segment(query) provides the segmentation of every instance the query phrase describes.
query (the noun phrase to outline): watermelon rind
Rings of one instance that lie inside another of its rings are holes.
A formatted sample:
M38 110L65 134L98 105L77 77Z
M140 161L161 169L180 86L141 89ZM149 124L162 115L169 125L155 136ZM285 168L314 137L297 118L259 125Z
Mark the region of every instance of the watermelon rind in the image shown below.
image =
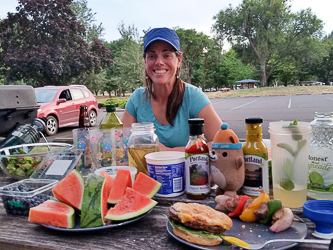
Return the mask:
M121 199L114 207L110 208L106 216L105 215L105 219L116 221L126 220L134 218L139 216L149 211L155 206L157 205L157 202L148 197L145 196L131 188L128 187L125 194ZM139 202L144 203L141 207L137 208L140 204L141 203Z
M105 225L103 215L102 199L103 193L102 193L105 182L105 177L101 175L89 174L86 180L83 197L80 225L81 228L89 228L101 226Z
M75 169L71 172L54 187L53 187L52 191L54 196L57 200L61 201L71 206L80 211L82 207L83 197L84 188L85 182L84 184L84 179L80 172ZM77 182L73 182L70 178L77 178ZM79 184L79 186L75 186L72 184ZM75 202L78 198L80 202Z
M135 190L148 197L151 198L158 192L162 185L161 183L152 178L141 172L140 171L136 178L132 188Z
M50 199L35 207L31 208L30 207L28 221L35 223L49 225L59 227L67 228L71 229L74 228L75 222L75 212L74 208L67 204L59 201L53 200ZM67 221L66 225L61 223L63 223L64 222L60 222L62 216L66 215ZM67 214L63 214L63 208L65 207L69 209L69 210Z

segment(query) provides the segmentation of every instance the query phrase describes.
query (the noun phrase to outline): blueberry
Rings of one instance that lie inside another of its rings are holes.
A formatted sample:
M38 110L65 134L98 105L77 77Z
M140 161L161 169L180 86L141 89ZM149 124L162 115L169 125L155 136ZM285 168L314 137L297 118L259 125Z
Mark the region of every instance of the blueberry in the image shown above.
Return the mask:
M17 215L17 210L16 209L12 209L11 212L13 215Z
M24 210L23 213L23 215L28 216L29 214L29 210Z

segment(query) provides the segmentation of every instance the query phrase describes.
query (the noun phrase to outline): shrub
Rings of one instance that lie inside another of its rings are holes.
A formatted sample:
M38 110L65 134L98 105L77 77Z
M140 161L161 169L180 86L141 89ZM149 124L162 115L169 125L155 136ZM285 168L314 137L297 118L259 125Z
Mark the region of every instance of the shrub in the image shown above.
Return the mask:
M116 106L117 107L121 108L125 108L125 106L127 102L128 98L124 99L110 98L105 101L100 103L98 103L99 108L104 107L106 105L110 105L112 104Z

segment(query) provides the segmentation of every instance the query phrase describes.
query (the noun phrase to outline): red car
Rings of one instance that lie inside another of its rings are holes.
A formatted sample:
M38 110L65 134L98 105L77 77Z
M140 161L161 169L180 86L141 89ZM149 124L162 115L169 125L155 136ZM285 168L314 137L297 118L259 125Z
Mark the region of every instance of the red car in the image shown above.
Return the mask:
M97 118L99 111L96 97L84 86L72 85L74 86L48 86L35 88L35 93L37 101L40 106L37 113L37 117L47 117L47 122L46 135L55 135L57 132L59 127L73 126L78 125L80 105L87 105L90 123L90 126L95 126L97 122Z

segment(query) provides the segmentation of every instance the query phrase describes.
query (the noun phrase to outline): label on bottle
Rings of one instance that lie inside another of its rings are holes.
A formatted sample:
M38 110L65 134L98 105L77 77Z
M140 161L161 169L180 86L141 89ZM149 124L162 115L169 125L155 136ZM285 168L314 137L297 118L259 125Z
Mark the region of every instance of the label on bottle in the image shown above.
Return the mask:
M196 195L209 194L210 192L209 158L208 154L190 154L186 153L185 168L186 191L189 194Z
M325 198L327 199L333 195L333 150L329 148L325 148L321 147L317 148L313 147L309 147L309 158L308 164L309 174L308 183L307 187L309 191L321 194L328 197L317 197L309 194L310 197L319 199L319 198L323 199Z
M242 188L242 192L246 195L253 196L255 197L260 195L262 189L265 193L269 193L268 167L268 153L264 153L262 154L244 154L245 168L245 180Z

